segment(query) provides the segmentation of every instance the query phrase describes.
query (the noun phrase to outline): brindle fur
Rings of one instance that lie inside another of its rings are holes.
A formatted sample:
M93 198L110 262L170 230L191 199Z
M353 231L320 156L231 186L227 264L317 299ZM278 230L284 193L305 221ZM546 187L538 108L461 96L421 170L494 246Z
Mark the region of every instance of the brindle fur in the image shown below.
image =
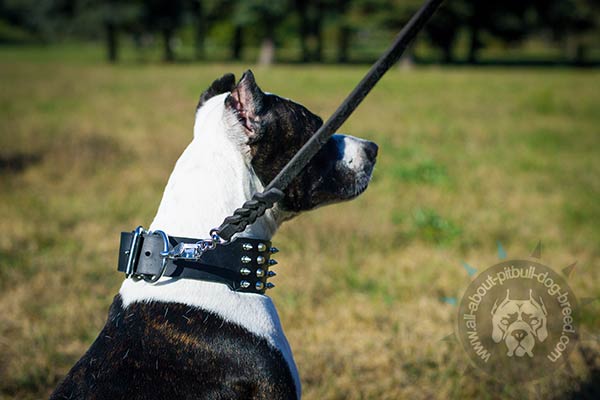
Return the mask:
M217 315L182 304L168 303L133 303L124 309L120 298L117 294L110 310L106 325L88 351L71 370L66 378L52 395L51 400L66 399L288 399L296 397L293 381L288 367L280 353L268 344L266 340L251 334L242 327L227 322Z

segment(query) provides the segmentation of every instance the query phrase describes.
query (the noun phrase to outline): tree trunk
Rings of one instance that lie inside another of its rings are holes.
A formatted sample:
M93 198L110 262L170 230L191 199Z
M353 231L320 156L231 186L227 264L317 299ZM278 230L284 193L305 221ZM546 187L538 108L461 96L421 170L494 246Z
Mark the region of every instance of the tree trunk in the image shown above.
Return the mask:
M471 65L477 63L478 59L478 55L479 51L482 46L480 35L480 24L482 11L480 6L481 2L476 0L473 5L472 13L471 17L469 21L468 27L470 34L470 40L468 57L468 61Z
M175 56L173 48L173 34L174 32L172 28L168 27L162 29L164 49L164 54L163 59L167 62L171 62L175 61Z
M588 50L586 45L581 42L577 44L575 58L575 65L579 66L583 66L585 63L587 53L587 49Z
M275 55L275 46L273 38L269 37L265 37L262 42L260 50L259 59L258 61L259 65L267 66L273 64Z
M318 62L322 62L323 45L322 22L324 11L324 6L323 1L317 1L317 11L313 25L313 30L316 40L316 46L313 59Z
M400 59L398 63L398 67L402 70L409 70L413 69L415 65L414 54L414 49L410 48L408 48L405 52Z
M107 52L107 57L109 62L114 63L118 60L118 34L116 24L112 21L105 21L106 36Z
M337 61L340 63L344 63L348 62L349 58L349 44L350 40L351 32L350 28L344 23L340 26L338 34L338 48Z
M339 24L339 28L337 39L337 61L340 63L344 63L348 62L349 58L349 48L351 32L351 28L346 20L346 13L349 1L347 0L338 0L337 5L339 16L341 20Z
M309 24L306 7L307 3L303 0L296 0L296 8L299 15L300 20L299 35L301 51L301 61L305 63L310 61L310 56L308 46Z
M196 19L195 46L195 57L197 60L201 60L205 58L205 37L207 29L206 28L206 21L203 7L202 2L198 1L194 3Z
M232 58L237 61L239 61L242 59L243 41L243 30L241 26L237 25L235 28L234 35L232 43Z
M471 64L476 64L478 60L478 53L481 46L479 35L479 27L476 25L470 25L470 41L468 57L468 62Z
M442 48L443 56L443 63L449 64L453 62L454 61L453 52L453 48L452 43L447 43L449 44L444 44Z
M258 63L261 65L266 66L270 65L274 63L275 55L275 23L273 20L265 19L266 28L266 32L265 36L262 41L260 51Z

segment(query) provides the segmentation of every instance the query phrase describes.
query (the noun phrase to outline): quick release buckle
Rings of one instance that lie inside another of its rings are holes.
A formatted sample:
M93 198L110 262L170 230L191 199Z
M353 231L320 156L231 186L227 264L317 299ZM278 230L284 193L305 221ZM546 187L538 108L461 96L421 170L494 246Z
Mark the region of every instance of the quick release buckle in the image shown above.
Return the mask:
M146 231L142 226L138 226L134 231L131 243L128 252L127 250L128 256L125 272L126 278L141 279L152 284L156 283L164 275L167 264L167 257L162 255L169 253L170 245L168 235L162 230L151 231ZM163 250L160 254L162 259L161 268L158 274L154 275L142 274L138 274L136 271L140 250L140 246L144 235L150 236L157 235L161 237L163 241Z

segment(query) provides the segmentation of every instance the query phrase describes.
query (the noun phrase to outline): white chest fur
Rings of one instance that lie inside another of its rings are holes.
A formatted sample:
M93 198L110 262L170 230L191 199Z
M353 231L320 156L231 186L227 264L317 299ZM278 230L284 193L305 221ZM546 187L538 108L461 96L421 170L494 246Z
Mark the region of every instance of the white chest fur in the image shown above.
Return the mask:
M223 115L225 94L210 99L197 113L193 140L177 162L167 185L158 212L149 230L161 229L172 236L206 238L210 230L216 226L236 208L251 197L254 192L262 190L262 185L240 150L243 142L238 133L232 130ZM252 333L264 338L282 353L288 364L296 383L297 393L300 398L300 382L290 347L283 332L277 312L270 298L263 295L233 292L223 284L182 279L178 280L163 278L157 285L151 285L143 281L125 280L119 291L125 307L134 302L150 301L175 302L197 307L215 313L227 321L240 325ZM278 226L274 213L269 211L239 236L270 239Z

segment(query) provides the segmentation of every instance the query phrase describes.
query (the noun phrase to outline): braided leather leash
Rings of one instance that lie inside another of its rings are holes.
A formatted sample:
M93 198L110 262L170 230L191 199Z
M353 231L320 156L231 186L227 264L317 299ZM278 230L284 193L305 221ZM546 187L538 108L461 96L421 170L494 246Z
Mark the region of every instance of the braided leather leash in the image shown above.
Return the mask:
M443 0L428 0L409 21L400 32L394 42L372 67L361 81L338 108L335 112L304 145L262 192L255 193L252 199L244 203L242 207L235 210L233 214L225 219L221 225L210 232L211 238L216 239L220 242L228 242L234 234L241 232L250 224L254 222L284 196L283 191L289 184L302 170L319 150L340 127L358 106L380 79L400 58L408 46L425 24L432 16Z

